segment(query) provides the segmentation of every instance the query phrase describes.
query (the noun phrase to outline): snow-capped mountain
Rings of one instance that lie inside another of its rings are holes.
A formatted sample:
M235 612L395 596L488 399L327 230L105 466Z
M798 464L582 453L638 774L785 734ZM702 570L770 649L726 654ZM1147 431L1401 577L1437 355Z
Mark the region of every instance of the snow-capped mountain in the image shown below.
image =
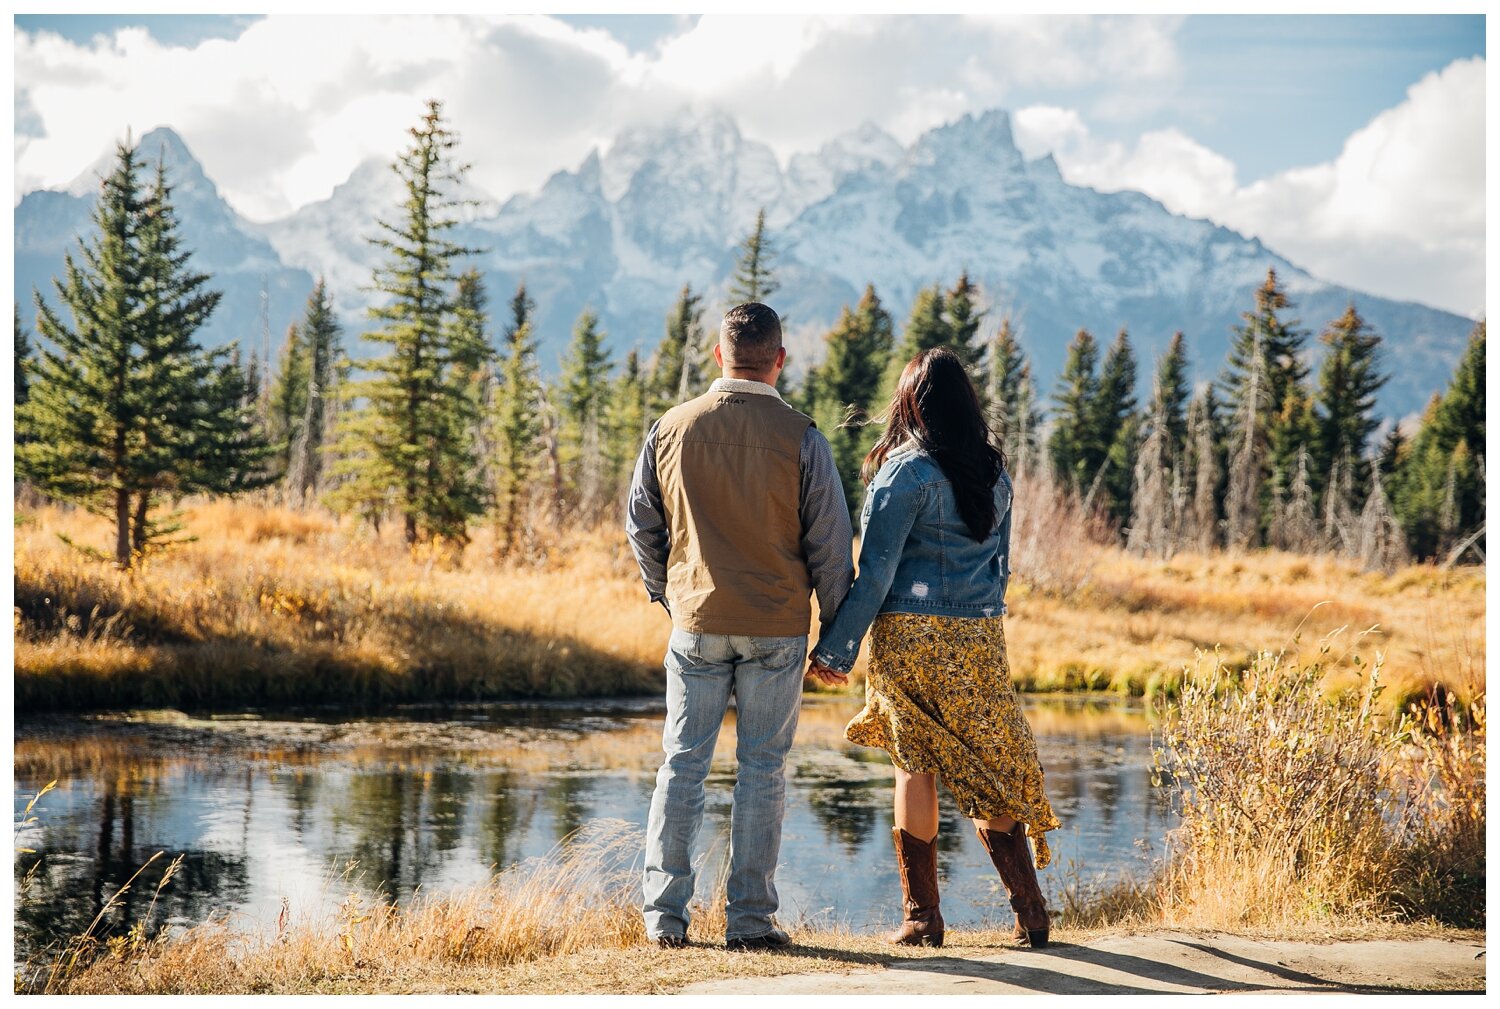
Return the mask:
M142 137L138 145L139 177L144 185L154 178L158 159L163 161L186 245L193 253L189 267L213 275L210 287L225 294L201 337L210 345L221 345L237 338L245 348L263 346L266 322L277 347L287 324L300 314L313 282L312 273L283 263L279 253L228 205L179 136L170 128L156 128ZM54 305L58 304L52 278L62 278L64 253L72 253L77 259L78 237L94 232L91 216L103 178L113 170L116 158L112 149L61 190L27 193L15 210L15 288L24 321L30 319L33 288ZM262 321L262 291L264 287L268 320Z
M1385 339L1388 382L1380 408L1396 418L1415 412L1445 383L1473 320L1420 305L1391 301L1321 281L1248 237L1203 220L1181 217L1139 192L1103 193L1066 183L1051 156L1027 162L1017 149L1004 111L968 116L925 133L908 147L868 123L782 165L768 146L744 136L724 113L699 108L650 128L629 130L537 189L496 203L471 189L457 195L478 201L465 215L455 240L484 250L470 261L485 274L498 332L505 302L523 278L536 304L542 366L553 371L578 312L596 309L617 353L633 346L649 352L683 283L704 294L710 326L722 309L737 246L763 206L777 252L774 306L787 318L795 372L821 355L820 334L870 281L900 325L917 290L936 281L948 286L966 269L992 303L991 326L1006 312L1017 322L1043 392L1050 392L1073 334L1082 326L1104 341L1128 327L1141 361L1141 394L1148 392L1152 361L1177 328L1186 333L1195 377L1210 378L1221 368L1230 332L1270 266L1283 278L1304 327L1316 333L1351 301ZM372 269L382 254L366 240L399 203L399 183L385 161L366 161L326 199L266 226L246 223L228 207L176 134L161 128L144 138L149 161L162 149L196 263L230 294L204 335L212 343L255 334L261 277L269 278L273 333L300 312L314 274L326 275L357 354ZM88 219L98 175L90 183L28 194L16 210L17 291L45 290Z

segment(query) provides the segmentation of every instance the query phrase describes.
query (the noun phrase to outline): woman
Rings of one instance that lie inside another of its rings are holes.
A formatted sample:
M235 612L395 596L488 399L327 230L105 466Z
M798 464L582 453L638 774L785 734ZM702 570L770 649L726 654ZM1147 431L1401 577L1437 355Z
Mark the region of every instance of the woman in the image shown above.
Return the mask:
M907 916L891 942L941 947L945 927L939 909L936 862L937 776L944 781L975 828L1006 888L1017 916L1016 937L1036 949L1047 944L1049 920L1026 839L1036 842L1035 869L1051 860L1044 833L1060 826L1045 795L1035 742L1012 689L1003 636L1004 594L1008 583L1012 487L1003 456L993 445L973 386L958 356L943 348L920 353L904 368L888 413L888 427L864 461L862 476L866 484L858 578L810 658L810 675L825 683L845 683L865 633L871 629L871 655L864 708L845 728L848 740L889 750L896 773L893 833Z

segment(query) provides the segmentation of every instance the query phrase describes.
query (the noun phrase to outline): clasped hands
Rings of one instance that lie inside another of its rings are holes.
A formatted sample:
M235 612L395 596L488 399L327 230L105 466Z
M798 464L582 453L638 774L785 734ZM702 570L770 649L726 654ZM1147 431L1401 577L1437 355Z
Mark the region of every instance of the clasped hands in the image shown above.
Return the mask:
M815 659L809 659L808 668L805 676L816 681L824 686L834 687L848 685L848 674L836 670L820 663Z

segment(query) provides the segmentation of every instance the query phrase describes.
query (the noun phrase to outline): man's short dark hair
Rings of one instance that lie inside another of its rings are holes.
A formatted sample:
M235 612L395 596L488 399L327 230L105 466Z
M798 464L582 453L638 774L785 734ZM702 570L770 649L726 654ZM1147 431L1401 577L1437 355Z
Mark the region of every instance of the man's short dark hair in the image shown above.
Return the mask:
M720 338L727 364L734 368L763 372L768 370L775 364L778 352L782 346L782 330L779 316L774 310L761 303L750 302L735 306L726 313L721 324Z

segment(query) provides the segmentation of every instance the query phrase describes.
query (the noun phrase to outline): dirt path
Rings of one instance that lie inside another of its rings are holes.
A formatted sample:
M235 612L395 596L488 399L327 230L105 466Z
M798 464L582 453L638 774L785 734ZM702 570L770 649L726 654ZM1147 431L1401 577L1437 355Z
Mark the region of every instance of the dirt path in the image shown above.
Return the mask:
M1322 943L1259 940L1209 933L1161 932L1152 934L1108 936L1085 945L1055 944L1038 951L1015 949L999 955L970 958L942 956L894 961L884 967L841 973L798 974L695 983L680 990L684 994L978 994L1057 993L1076 994L1288 992L1375 993L1429 991L1484 993L1486 958L1483 943L1440 939L1369 940Z

